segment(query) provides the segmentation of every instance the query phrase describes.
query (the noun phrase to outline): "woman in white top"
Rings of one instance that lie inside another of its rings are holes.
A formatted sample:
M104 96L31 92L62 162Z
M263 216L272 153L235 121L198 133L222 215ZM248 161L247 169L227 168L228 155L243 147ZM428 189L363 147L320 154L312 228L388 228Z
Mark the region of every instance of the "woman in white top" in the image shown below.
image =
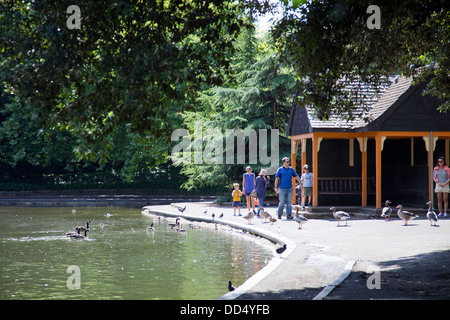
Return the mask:
M449 185L450 179L450 169L445 163L445 157L439 157L436 167L434 169L434 180L436 183L435 191L438 199L439 217L447 217L448 203L448 194L450 191ZM442 207L442 201L444 205Z

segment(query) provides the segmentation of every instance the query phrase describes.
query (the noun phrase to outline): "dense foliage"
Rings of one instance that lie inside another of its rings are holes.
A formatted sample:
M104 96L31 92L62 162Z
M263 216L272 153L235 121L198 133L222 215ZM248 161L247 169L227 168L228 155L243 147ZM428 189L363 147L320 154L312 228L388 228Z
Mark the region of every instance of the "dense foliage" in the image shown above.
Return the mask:
M244 133L251 129L258 133L260 129L268 129L267 146L270 146L271 136L270 129L280 129L279 145L281 154L290 155L290 141L286 138L284 133L289 114L295 81L287 69L280 64L277 54L268 47L266 42L256 38L253 29L242 31L236 42L236 54L231 66L233 72L227 79L224 86L216 86L202 91L198 100L198 106L195 111L187 111L183 113L184 122L192 134L195 130L196 124L200 123L203 131L203 150L208 153L207 144L217 138L222 146L226 146L226 130L240 129ZM231 187L233 182L241 181L246 165L237 161L239 155L235 149L235 162L226 164L226 151L224 147L222 151L214 150L209 151L221 154L208 155L220 158L220 162L196 164L193 160L191 164L183 164L183 172L190 178L183 186L189 189L216 184L227 184ZM250 164L250 139L246 135L245 152L245 163ZM257 154L252 154L257 161L252 166L257 175L260 169L268 167L261 164ZM262 141L258 135L258 145ZM192 138L192 144L196 143ZM272 165L278 166L278 162Z
M176 117L178 112L192 107L192 99L202 86L220 84L233 56L233 43L244 24L244 11L262 6L256 1L237 2L220 0L200 1L170 0L162 1L133 1L88 0L76 2L81 11L80 29L68 29L67 1L3 1L0 7L0 80L6 91L17 96L37 109L39 120L47 125L64 127L76 132L83 142L78 150L83 156L93 160L98 154L92 154L91 147L101 145L110 148L109 136L118 126L129 125L130 130L141 135L167 139L167 133L178 125Z
M274 1L262 0L223 1L167 0L91 0L75 1L81 12L80 29L68 28L68 1L24 0L5 0L0 3L0 167L4 181L27 181L33 173L50 178L65 174L64 183L85 175L103 173L120 181L147 181L168 171L179 177L180 168L187 178L161 179L162 183L171 180L176 189L183 181L185 188L228 184L237 180L243 172L244 164L187 164L174 168L170 163L171 133L180 127L194 132L196 122L201 123L207 139L221 137L226 130L280 129L280 157L289 154L289 142L284 133L294 92L298 101L315 109L317 116L326 119L335 113L348 120L359 116L354 107L356 93L345 88L345 81L362 81L377 86L391 74L412 75L419 81L427 81L425 92L441 98L441 111L449 110L450 28L450 2L445 0L380 0L375 2L368 0L281 0L282 15L266 39L257 38L252 27L256 16L271 9ZM367 11L370 4L380 8L379 28L369 28L368 20L374 14ZM257 172L263 165L258 161L254 166ZM224 156L212 150L210 156ZM250 156L247 151L244 158L248 161Z
M282 1L286 4L283 16L273 31L274 38L278 39L277 46L284 62L292 66L299 79L298 85L300 100L304 105L313 105L319 117L326 119L333 113L348 118L359 116L354 111L354 92L347 91L340 80L359 80L378 86L385 77L393 74L412 75L419 81L429 80L425 92L442 99L441 110L449 110L450 81L448 72L450 65L450 53L448 44L450 39L450 2L445 0L404 0L400 1L390 0L371 1L349 0L330 0L326 1ZM380 10L380 29L367 27L372 23L373 10L368 12L369 5L377 5ZM431 65L435 68L425 68L418 72L419 66Z

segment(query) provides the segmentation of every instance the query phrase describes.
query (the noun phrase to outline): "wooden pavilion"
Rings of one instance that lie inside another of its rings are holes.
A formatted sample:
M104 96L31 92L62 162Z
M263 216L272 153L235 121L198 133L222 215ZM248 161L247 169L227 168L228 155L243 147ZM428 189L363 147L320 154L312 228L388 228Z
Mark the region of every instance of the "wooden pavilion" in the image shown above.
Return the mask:
M365 207L369 205L381 208L387 198L394 203L423 206L429 200L433 201L434 187L432 176L435 160L439 156L445 156L447 164L450 160L449 150L450 132L450 113L442 113L437 109L441 102L437 98L422 95L425 84L413 85L412 78L398 77L390 77L385 87L378 91L366 85L358 84L358 90L366 91L364 96L369 97L371 105L363 118L350 121L345 121L336 116L325 121L315 118L312 108L298 106L298 102L294 99L286 134L291 137L291 163L295 170L297 154L301 157L301 165L308 164L313 172L313 206L333 204L339 205L356 204ZM296 171L301 175L301 167Z

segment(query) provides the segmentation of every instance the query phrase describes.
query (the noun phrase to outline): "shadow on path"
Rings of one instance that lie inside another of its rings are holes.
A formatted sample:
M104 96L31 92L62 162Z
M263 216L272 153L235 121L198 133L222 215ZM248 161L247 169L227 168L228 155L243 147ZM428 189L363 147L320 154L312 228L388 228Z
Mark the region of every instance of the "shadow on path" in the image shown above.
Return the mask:
M287 290L263 292L256 292L246 293L238 297L236 300L311 300L318 294L322 291L323 287L321 288L308 288L300 290Z
M326 300L359 299L363 300L370 299L450 299L450 250L444 250L435 252L407 257L395 260L377 263L380 271L379 278L380 289L368 289L367 285L367 281L370 277L370 283L375 283L373 269L368 273L361 271L352 272L349 277L338 286L326 298Z

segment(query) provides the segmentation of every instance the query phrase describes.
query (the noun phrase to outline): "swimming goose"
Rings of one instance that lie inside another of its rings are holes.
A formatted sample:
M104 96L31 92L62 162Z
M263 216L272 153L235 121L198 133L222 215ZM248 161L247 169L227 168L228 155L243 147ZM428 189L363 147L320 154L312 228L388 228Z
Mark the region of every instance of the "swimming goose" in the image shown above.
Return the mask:
M337 218L338 224L339 227L340 223L339 225L340 220L344 220L346 223L346 227L348 224L347 219L351 218L350 217L350 216L347 212L343 211L336 211L336 208L334 207L332 207L329 209L333 211L333 215L336 220Z
M175 223L168 223L168 228L169 226L172 230L175 226L176 228L179 224L179 220L181 219L177 217L175 221Z
M228 280L228 291L230 292L235 290L236 289L232 284L231 280Z
M76 239L82 239L80 240L87 238L87 232L89 232L89 230L84 230L84 235L78 234L72 235L68 237L70 237Z
M251 224L251 220L254 218L255 214L251 211L249 212L247 212L249 213L245 216L243 218L248 220L248 224Z
M392 213L392 208L388 205L391 203L388 199L387 201L386 199L385 206L382 211L381 217L385 217L385 221L390 221L390 216Z
M299 225L299 228L297 229L301 229L302 224L307 222L308 220L307 218L302 215L297 214L294 219Z
M438 218L436 214L432 209L432 203L433 202L429 201L425 204L428 204L429 206L427 214L427 217L430 222L430 225L433 226L433 222L434 222L434 226L438 226L437 225Z
M79 234L80 234L80 230L77 231L79 232L69 232L65 233L65 235L70 237L75 236Z
M75 227L74 230L78 231L78 234L80 231L84 231L89 230L89 225L91 222L92 221L87 221L86 226L87 227L79 226Z
M287 245L285 243L283 246L276 249L276 253L280 255L287 249Z
M400 218L404 220L404 225L407 226L407 223L408 221L418 217L418 215L416 215L410 212L406 211L403 210L403 207L400 203L396 208L398 209L397 213Z

